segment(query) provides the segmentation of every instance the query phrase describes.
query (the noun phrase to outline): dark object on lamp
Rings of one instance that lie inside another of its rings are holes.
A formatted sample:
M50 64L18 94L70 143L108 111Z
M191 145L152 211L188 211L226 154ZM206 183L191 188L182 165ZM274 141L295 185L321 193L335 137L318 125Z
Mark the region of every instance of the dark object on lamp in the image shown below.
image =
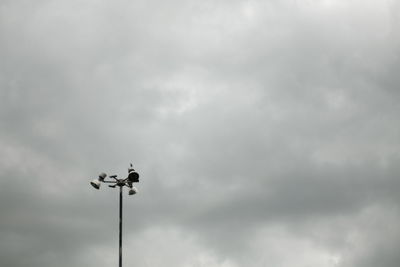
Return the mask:
M132 167L128 169L128 178L129 182L134 183L139 182L139 175Z

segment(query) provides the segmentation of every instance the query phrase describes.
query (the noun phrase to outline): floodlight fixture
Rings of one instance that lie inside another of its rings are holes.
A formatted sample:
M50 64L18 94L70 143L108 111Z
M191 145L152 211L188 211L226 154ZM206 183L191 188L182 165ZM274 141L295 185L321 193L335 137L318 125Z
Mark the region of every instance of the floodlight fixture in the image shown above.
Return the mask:
M131 169L130 169L128 177L128 180L132 183L140 182L139 181L139 175L135 170Z
M101 184L99 179L95 179L90 182L90 183L94 188L99 189L100 189L100 186Z
M139 181L139 175L134 169L131 163L129 170L128 168L128 180L132 183L140 182Z
M138 191L136 187L132 187L129 191L129 195L133 195L137 193L138 193Z
M133 187L132 183L136 183L139 182L139 175L133 168L131 163L128 172L128 177L123 179L118 179L116 175L111 175L107 177L110 179L106 180L107 176L104 172L99 174L99 178L91 181L90 183L95 189L100 189L101 183L110 183L109 187L114 188L118 186L120 190L119 199L119 267L122 267L122 195L123 187L125 186L129 188L128 195L134 195L138 193L137 187Z
M105 182L104 181L107 176L106 173L102 172L104 173L100 173L99 175L99 179L97 179L101 182Z

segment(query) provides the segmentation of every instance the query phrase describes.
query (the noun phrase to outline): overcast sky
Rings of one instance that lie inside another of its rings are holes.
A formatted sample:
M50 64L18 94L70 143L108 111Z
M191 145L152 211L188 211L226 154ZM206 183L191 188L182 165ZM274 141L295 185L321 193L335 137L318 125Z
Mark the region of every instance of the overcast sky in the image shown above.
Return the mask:
M399 267L400 260L400 2L396 0L203 0L199 1L125 0L0 0L0 267L110 267L118 264L118 190L104 187L97 191L88 182L102 172L125 177L130 162L140 174L139 194L131 197L124 191L124 266L147 267Z

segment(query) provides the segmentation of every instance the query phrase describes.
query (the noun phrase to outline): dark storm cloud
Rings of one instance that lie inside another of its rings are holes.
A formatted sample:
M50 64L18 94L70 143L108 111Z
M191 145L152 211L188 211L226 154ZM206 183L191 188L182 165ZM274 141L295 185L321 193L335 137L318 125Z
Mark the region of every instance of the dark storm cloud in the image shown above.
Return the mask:
M292 266L377 266L392 267L398 262L399 230L389 226L398 222L399 158L398 94L399 45L399 4L389 1L216 1L212 2L102 1L51 1L27 2L1 1L0 6L0 84L1 112L0 251L1 266L109 266L115 264L117 197L113 190L92 191L87 182L101 171L123 175L130 160L141 174L140 194L125 201L125 261L140 266L252 266L269 265ZM292 259L286 258L287 251L292 251Z

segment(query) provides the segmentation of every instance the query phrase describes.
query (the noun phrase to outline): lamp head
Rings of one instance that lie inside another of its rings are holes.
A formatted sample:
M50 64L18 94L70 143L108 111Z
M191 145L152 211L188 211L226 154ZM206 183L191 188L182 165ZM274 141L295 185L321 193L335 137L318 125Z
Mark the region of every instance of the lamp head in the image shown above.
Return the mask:
M136 187L132 187L129 191L129 195L133 195L137 193L138 193L138 191Z
M107 177L106 173L102 172L104 173L100 173L99 176L98 180L101 182L103 182L106 177Z
M138 182L139 182L139 175L133 168L129 168L128 171L128 178L129 182L133 183Z
M100 189L100 185L101 185L100 181L97 179L95 179L90 182L90 183L94 188L99 189Z

